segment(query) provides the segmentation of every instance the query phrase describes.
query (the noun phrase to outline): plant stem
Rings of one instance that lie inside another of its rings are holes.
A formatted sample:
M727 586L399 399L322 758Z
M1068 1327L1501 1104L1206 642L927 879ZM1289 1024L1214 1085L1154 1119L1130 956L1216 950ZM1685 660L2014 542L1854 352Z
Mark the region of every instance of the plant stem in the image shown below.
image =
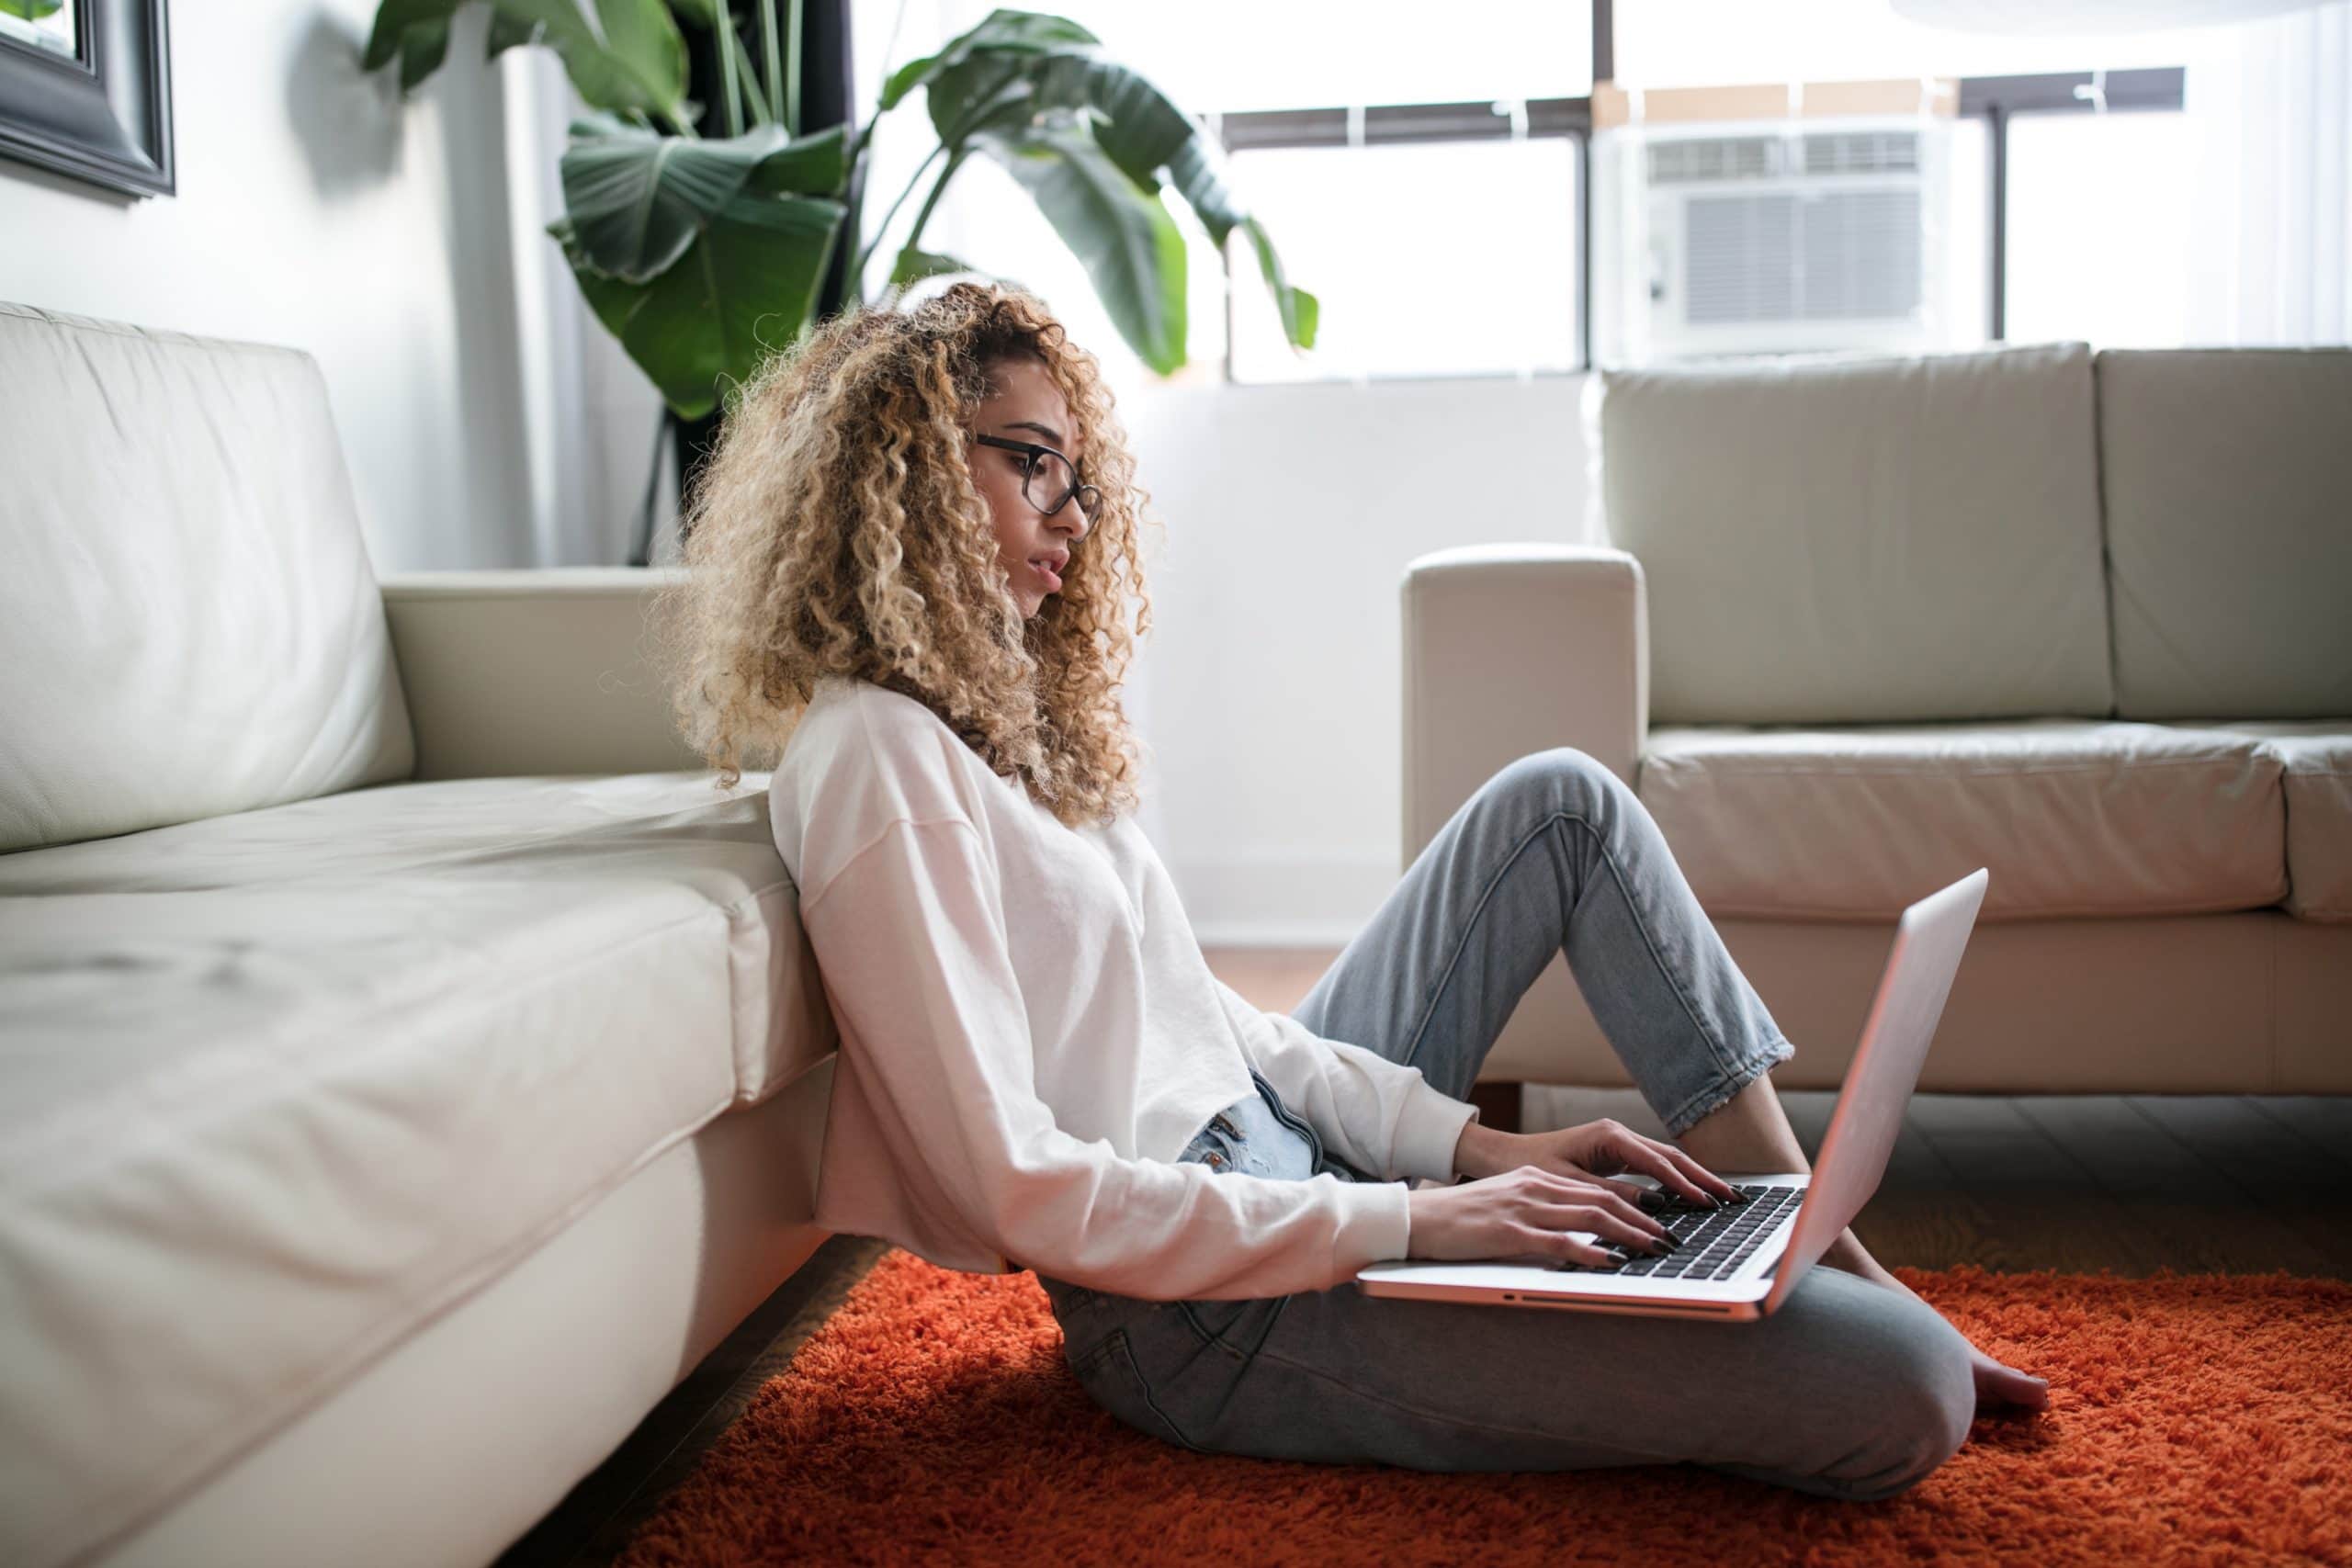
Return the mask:
M959 146L952 154L918 214L911 231L903 244L909 249L915 246L929 218L951 178L968 151L967 146Z
M797 75L797 49L788 56L779 54L775 0L753 0L759 13L763 59L767 66L766 92L771 118L783 118L789 136L797 136L797 106L795 112L786 113L786 103L776 96L779 86Z
M743 133L742 106L747 99L752 122L762 126L775 123L768 108L769 88L760 80L757 66L741 46L730 8L720 6L720 46L728 80L727 107L730 136ZM748 89L743 84L749 78Z
M733 50L734 38L731 10L722 4L716 19L721 67L723 108L729 138L742 135L739 81Z
M947 149L942 142L933 148L876 228L873 237L857 254L853 265L852 275L854 279L862 279L866 264L896 213L919 183L933 159Z
M803 33L803 0L790 0L787 57L794 66L785 84L786 122L796 136L800 123L800 73L798 67L804 45Z

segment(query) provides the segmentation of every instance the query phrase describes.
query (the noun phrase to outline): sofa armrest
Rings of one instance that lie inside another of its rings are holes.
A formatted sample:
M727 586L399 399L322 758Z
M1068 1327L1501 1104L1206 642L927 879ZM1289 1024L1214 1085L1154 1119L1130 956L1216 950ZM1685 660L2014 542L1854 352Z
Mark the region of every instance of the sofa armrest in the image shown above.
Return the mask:
M1604 546L1511 543L1454 547L1421 556L1408 563L1402 581L1404 716L1403 797L1405 863L1408 866L1467 798L1499 769L1524 754L1568 745L1590 753L1633 785L1647 734L1649 656L1644 573L1631 553Z
M595 567L537 570L412 572L388 576L380 582L386 615L416 739L418 780L513 775L706 771L706 764L675 729L666 689L643 657L648 606L654 591L683 573L683 568Z

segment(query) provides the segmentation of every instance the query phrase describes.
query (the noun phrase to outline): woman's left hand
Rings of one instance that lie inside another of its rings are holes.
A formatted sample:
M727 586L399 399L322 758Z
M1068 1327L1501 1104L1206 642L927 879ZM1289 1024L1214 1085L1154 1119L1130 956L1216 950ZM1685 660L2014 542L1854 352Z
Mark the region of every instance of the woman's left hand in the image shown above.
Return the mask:
M1539 1134L1509 1134L1473 1124L1466 1129L1456 1160L1462 1175L1476 1179L1529 1165L1578 1179L1596 1180L1628 1171L1654 1177L1662 1190L1699 1204L1737 1201L1737 1189L1711 1172L1678 1146L1636 1134L1614 1119L1605 1119ZM1608 1183L1636 1202L1644 1189L1634 1183Z

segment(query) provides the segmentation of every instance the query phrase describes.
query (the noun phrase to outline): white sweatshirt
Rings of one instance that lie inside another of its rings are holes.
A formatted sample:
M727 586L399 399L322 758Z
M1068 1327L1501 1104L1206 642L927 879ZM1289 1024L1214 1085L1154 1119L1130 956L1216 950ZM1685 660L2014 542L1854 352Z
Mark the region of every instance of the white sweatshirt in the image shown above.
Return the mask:
M1363 1264L1408 1256L1409 1180L1453 1180L1454 1145L1476 1109L1430 1088L1419 1071L1253 1007L1211 974L1164 865L1130 814L1105 829L1068 829L1013 779L997 775L934 713L915 699L864 680L823 678L770 780L771 821L841 1037L814 1216L829 1231L885 1238L942 1267L983 1273L1029 1269L1082 1286L1143 1299L1238 1299L1319 1290L1349 1281ZM1211 1116L1254 1092L1252 1065L1340 1158L1380 1181L1278 1180L1174 1161Z

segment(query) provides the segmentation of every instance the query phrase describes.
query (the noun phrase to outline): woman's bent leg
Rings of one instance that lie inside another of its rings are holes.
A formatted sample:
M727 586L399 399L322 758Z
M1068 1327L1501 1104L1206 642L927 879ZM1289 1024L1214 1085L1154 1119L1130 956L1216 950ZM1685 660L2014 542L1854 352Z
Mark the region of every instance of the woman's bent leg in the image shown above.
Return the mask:
M1489 1049L1528 989L1563 947L1579 990L1646 1101L1675 1137L1794 1051L1724 946L1646 808L1615 773L1580 750L1559 748L1524 756L1498 772L1439 830L1374 917L1291 1014L1314 1033L1360 1045L1419 1069L1434 1089L1466 1100Z
M1444 1470L1564 1469L1683 1461L1825 1495L1859 1499L1892 1495L1930 1472L1964 1440L1974 1403L1966 1341L1926 1303L1835 1270L1815 1269L1770 1318L1733 1324L1368 1297L1356 1286L1246 1302L1138 1303L1102 1297L1080 1373L1097 1401L1142 1429L1201 1450ZM1441 829L1374 918L1292 1013L1305 1027L1419 1067L1441 1091L1465 1099L1495 1039L1535 978L1564 946L1579 988L1645 1098L1676 1136L1793 1052L1704 916L1648 812L1613 773L1583 752L1566 747L1523 757L1499 772Z

